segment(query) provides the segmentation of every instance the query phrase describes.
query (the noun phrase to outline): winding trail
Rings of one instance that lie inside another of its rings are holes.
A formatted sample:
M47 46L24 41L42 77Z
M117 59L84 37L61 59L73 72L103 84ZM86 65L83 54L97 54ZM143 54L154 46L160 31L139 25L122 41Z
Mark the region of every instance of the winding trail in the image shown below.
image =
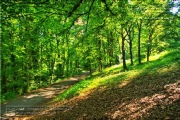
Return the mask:
M74 76L75 77L68 78L64 80L59 83L56 83L49 86L48 87L39 89L35 91L33 91L24 95L20 97L3 104L1 104L1 115L2 117L0 119L4 119L4 120L9 118L10 117L15 115L15 113L11 113L10 114L9 109L8 110L9 113L6 112L7 108L14 108L23 107L21 108L31 107L35 107L43 104L49 101L58 95L71 86L77 83L81 80L85 78L89 75L89 72L84 72L80 75Z

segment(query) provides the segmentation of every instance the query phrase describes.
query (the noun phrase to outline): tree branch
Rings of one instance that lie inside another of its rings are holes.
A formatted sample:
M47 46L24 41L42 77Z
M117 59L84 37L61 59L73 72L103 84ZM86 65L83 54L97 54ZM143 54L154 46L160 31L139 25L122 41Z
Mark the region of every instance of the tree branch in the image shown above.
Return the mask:
M94 3L95 0L93 0L90 7L88 11L87 22L85 32L87 31L89 20L90 12Z
M107 0L101 0L105 5L106 6L106 10L110 12L113 16L115 15L109 7L106 1Z
M72 16L72 15L77 9L81 4L83 0L80 0L73 8L69 13L68 17Z

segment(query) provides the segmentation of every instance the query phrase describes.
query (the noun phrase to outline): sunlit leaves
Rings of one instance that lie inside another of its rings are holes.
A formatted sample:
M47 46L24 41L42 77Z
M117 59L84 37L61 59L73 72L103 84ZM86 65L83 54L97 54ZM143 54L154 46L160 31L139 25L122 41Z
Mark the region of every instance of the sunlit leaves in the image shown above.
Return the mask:
M66 76L70 76L76 74L77 69L94 70L99 70L99 71L108 66L119 63L120 55L122 53L121 48L121 38L125 35L125 45L126 53L129 53L128 37L126 36L128 32L126 31L132 24L134 31L134 36L132 48L134 56L137 57L137 51L138 25L142 25L140 36L142 37L141 46L141 51L145 58L146 49L149 44L148 37L152 37L152 52L156 52L171 43L176 44L173 40L177 41L179 37L178 32L179 28L175 27L179 24L178 16L174 16L166 11L165 12L166 2L150 1L145 2L122 0L123 1L113 0L115 1L107 0L94 0L86 1L82 0L72 1L54 1L49 1L40 2L32 1L12 1L2 2L2 47L4 50L2 53L4 63L3 61L4 79L5 81L7 77L7 84L14 80L21 79L27 78L25 82L30 82L32 78L39 80L40 76L46 76L47 81L51 82L48 76L58 77L54 71L59 68L57 67L58 63L61 63L61 72ZM171 20L170 22L154 18L163 16L175 18L175 21ZM126 54L127 59L128 61L130 55Z

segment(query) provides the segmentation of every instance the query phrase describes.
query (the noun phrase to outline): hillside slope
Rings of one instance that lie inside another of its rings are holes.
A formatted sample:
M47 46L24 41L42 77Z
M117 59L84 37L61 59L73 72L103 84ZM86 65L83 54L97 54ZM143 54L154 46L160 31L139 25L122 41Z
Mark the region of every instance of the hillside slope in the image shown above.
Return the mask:
M180 119L180 60L180 55L179 51L171 51L173 52L166 53L150 62L135 66L130 68L130 70L126 72L120 72L121 68L116 66L109 68L105 70L101 73L94 74L94 76L88 78L73 86L57 97L54 101L48 104L53 108L53 106L58 107L67 106L71 107L62 111L56 111L56 114L47 114L35 116L27 117L33 119L45 119L80 120L94 120L123 119L133 120L140 119L176 119L174 120Z

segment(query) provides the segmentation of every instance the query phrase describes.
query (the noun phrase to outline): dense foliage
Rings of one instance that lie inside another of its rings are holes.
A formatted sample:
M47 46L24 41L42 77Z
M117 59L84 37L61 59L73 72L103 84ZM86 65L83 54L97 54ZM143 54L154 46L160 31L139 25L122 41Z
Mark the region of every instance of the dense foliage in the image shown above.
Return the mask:
M121 0L71 0L32 0L28 1L20 0L3 0L1 8L2 15L1 16L1 70L1 82L2 86L1 91L5 100L16 95L21 95L29 90L35 89L42 86L53 83L58 79L71 76L78 74L83 70L87 70L91 73L96 70L100 71L104 68L117 64L123 63L123 71L128 70L128 66L126 62L130 61L130 65L136 63L141 64L146 57L146 61L150 61L149 57L154 54L161 52L167 48L174 49L178 48L180 45L180 17L179 13L172 13L171 10L175 5L178 6L178 3L174 4L170 1L158 0L148 0L145 2Z

